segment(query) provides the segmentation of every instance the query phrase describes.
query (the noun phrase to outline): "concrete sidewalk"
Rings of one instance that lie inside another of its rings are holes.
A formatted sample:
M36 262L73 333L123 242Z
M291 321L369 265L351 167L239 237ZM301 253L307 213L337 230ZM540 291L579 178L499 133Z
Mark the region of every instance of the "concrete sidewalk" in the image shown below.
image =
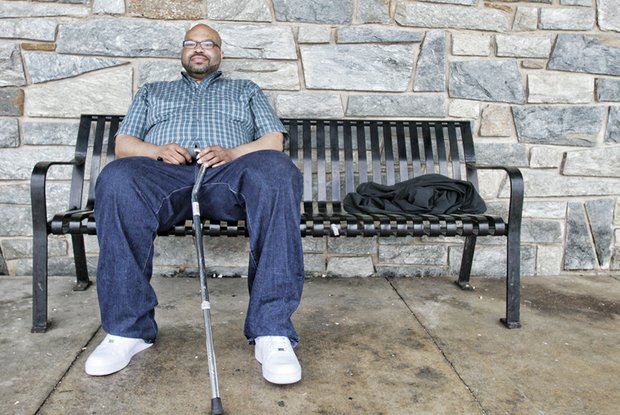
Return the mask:
M226 414L617 414L620 407L620 276L529 279L523 280L522 330L507 330L497 321L504 311L504 280L475 279L476 292L462 292L447 278L423 278L307 279L302 305L294 317L302 341L296 350L303 369L303 381L285 387L272 385L263 380L251 346L246 344L242 331L247 299L246 279L209 279L221 394ZM210 390L197 278L153 278L159 298L157 317L161 333L155 346L135 356L128 368L114 375L94 379L84 374L84 360L104 336L99 329L96 291L71 292L72 278L53 278L50 282L49 310L53 326L46 334L31 334L31 283L29 278L0 277L0 355L3 361L0 382L0 414L199 414L210 413Z

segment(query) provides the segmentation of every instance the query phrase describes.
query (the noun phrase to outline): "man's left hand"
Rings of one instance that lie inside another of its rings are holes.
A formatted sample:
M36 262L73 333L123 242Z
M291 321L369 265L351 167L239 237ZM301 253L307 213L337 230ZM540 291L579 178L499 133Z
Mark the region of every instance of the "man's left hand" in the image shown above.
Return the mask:
M201 150L197 155L197 162L200 164L204 164L208 167L217 167L222 165L236 158L236 153L235 155L234 149L227 149L220 146L210 146Z

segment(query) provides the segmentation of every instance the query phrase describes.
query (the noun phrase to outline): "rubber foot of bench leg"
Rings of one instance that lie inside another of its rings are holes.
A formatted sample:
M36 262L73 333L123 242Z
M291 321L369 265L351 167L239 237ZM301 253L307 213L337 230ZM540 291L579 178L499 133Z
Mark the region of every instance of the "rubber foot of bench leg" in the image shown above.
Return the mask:
M77 281L75 285L73 287L73 291L84 291L89 288L92 284L90 280L86 281Z
M463 290L470 291L474 291L475 289L476 288L467 281L458 281L458 280L454 282L457 285Z
M49 322L42 326L33 326L31 329L31 333L45 333L50 326Z
M506 327L509 329L518 329L522 327L521 323L519 321L515 322L509 322L504 318L500 318L501 323Z

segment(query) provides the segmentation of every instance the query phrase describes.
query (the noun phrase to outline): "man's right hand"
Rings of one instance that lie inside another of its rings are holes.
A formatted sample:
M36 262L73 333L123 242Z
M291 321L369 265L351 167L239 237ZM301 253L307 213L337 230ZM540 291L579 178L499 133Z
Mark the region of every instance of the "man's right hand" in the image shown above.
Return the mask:
M179 165L184 164L191 164L192 160L192 156L190 154L187 149L177 144L166 144L168 145L159 146L155 154L155 158L166 163Z
M116 136L115 151L116 158L135 156L149 157L166 163L179 165L192 163L192 157L187 149L177 144L169 144L160 146L145 142L136 137L120 134Z

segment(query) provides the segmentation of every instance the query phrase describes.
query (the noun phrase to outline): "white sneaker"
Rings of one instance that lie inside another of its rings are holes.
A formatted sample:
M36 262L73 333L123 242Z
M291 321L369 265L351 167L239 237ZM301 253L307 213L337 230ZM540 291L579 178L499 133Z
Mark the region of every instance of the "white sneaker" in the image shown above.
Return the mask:
M102 376L114 373L126 367L134 355L152 346L153 343L148 343L141 339L121 337L108 334L105 338L89 357L85 364L85 371L88 375L95 376Z
M275 384L288 384L295 383L301 380L301 367L291 345L290 341L287 337L279 336L260 336L255 339L255 357L262 365L262 373L264 378L268 381Z

